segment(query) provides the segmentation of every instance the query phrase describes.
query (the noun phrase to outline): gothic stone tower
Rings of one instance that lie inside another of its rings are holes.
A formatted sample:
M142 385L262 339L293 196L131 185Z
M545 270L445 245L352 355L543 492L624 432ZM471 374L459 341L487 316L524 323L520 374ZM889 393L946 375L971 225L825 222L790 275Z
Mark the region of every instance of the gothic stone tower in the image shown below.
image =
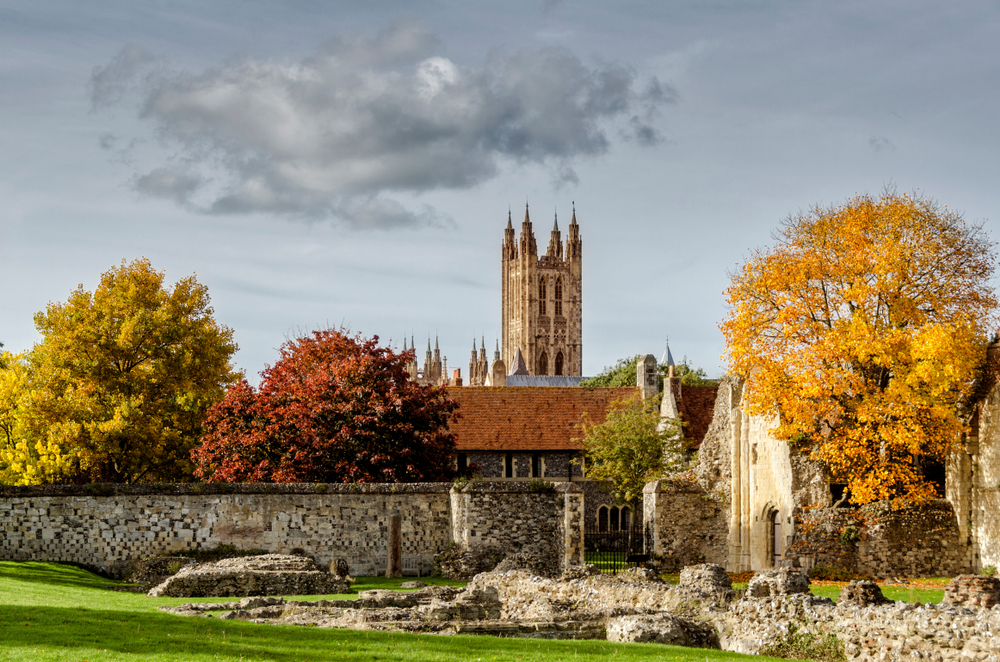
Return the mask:
M545 255L539 258L527 206L518 242L509 215L502 251L502 320L503 360L507 366L513 366L516 353L519 348L531 375L582 375L582 244L574 210L564 248L556 219Z

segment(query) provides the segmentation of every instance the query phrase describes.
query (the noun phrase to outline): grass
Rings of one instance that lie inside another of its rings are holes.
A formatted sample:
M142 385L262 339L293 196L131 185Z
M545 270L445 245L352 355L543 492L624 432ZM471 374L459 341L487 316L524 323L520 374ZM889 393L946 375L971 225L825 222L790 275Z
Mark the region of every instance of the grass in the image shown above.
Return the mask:
M602 660L609 655L619 660L678 660L684 662L715 662L725 660L756 661L777 659L652 644L615 644L604 641L561 641L367 632L250 623L178 616L157 611L156 606L192 601L184 598L153 598L140 594L105 590L110 581L74 567L50 563L0 562L0 659L4 662L36 661L81 662L208 662L348 660L397 661L480 660L523 661ZM395 588L402 580L359 578L355 588ZM438 580L434 583L459 584Z
M890 600L914 603L930 603L937 604L941 602L944 591L943 586L950 580L947 578L913 579L913 584L900 586L894 585L880 585L883 595ZM837 600L843 587L848 582L835 582L831 581L817 582L811 583L810 592L821 597L826 597Z

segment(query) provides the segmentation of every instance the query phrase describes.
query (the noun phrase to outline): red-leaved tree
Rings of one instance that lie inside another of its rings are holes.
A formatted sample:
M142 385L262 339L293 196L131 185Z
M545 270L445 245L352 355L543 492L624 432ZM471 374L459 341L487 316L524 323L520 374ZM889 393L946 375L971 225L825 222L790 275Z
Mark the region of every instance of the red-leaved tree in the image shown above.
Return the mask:
M194 474L210 481L244 482L412 482L452 480L455 440L447 428L459 405L441 388L422 386L410 380L405 368L413 352L396 353L378 345L378 336L368 339L339 330L324 330L284 343L278 362L264 370L259 390L244 381L230 388L224 400L212 407L205 423L206 434L191 455L197 466Z

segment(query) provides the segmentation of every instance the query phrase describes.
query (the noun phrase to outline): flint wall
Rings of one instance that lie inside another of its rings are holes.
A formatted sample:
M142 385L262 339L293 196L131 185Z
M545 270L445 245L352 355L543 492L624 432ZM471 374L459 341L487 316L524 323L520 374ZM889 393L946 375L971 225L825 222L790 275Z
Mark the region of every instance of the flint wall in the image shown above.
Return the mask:
M122 574L134 559L195 549L210 549L223 544L280 554L301 550L324 565L339 557L347 560L352 575L373 575L385 572L389 517L397 512L402 518L403 570L406 575L429 574L434 568L433 556L446 550L453 541L453 517L461 515L465 527L509 544L519 536L527 540L528 523L542 533L530 548L558 554L560 559L575 553L577 537L582 551L582 497L555 491L542 500L504 487L490 496L493 509L478 506L477 498L465 493L452 495L451 483L424 484L279 484L198 484L118 486L57 486L0 488L0 559L79 563L112 574ZM580 520L577 533L566 522ZM477 502L470 508L464 507L466 501Z

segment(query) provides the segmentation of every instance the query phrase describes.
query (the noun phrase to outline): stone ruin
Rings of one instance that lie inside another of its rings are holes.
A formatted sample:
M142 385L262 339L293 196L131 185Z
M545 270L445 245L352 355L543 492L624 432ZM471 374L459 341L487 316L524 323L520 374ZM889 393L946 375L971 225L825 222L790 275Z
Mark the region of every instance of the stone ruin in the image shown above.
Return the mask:
M852 582L845 587L838 602L808 594L808 577L799 571L783 569L760 572L742 597L737 596L722 566L705 564L684 569L678 586L670 586L648 570L637 569L618 575L603 575L590 566L573 567L557 578L541 577L523 568L479 574L464 588L429 586L410 593L381 590L361 592L356 599L312 602L256 597L225 603L193 603L160 609L179 614L251 621L369 630L540 637L568 639L600 638L616 642L646 642L715 648L742 653L781 655L789 652L806 657L818 649L787 649L788 642L841 650L851 662L930 660L934 662L996 660L1000 655L1000 607L996 603L1000 581L968 575L951 580L941 605L894 602L885 599L877 585L869 581Z
M214 563L184 565L178 572L150 590L148 595L155 597L238 597L244 596L342 594L352 592L350 578L345 575L332 574L322 569L309 557L275 554L227 558Z

